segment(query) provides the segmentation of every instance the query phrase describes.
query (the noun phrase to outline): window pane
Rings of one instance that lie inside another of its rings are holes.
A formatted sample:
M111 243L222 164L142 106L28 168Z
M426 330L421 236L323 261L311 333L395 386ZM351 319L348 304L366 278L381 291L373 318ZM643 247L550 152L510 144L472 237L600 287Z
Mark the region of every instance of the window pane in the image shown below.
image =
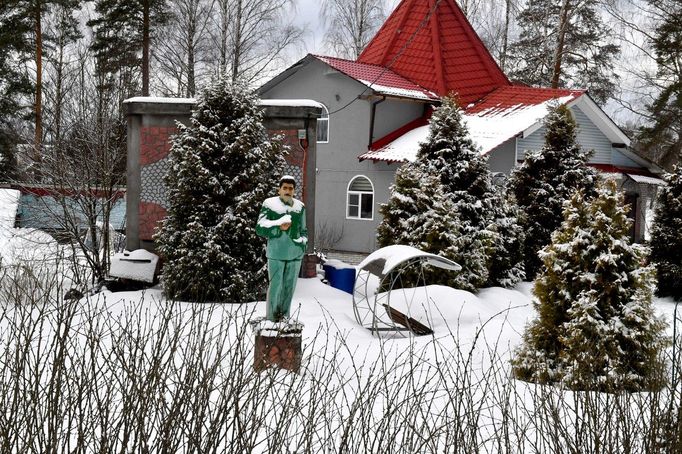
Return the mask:
M371 219L372 215L373 195L371 194L362 194L361 217L367 219Z
M328 130L329 122L328 118L319 118L317 122L317 142L328 142Z
M352 194L352 193L348 195L348 204L351 205L357 206L360 204L359 201L359 194Z
M373 192L371 183L367 178L363 177L356 177L350 185L349 190L353 191L364 192Z
M359 208L357 205L353 206L354 205L349 205L348 208L348 217L352 217L356 218L360 216L358 216Z

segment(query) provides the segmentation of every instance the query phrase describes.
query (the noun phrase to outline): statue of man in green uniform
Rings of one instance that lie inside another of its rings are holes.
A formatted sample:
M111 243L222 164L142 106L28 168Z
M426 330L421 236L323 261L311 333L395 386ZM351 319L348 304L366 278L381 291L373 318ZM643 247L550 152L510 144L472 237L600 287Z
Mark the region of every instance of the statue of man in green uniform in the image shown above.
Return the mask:
M267 238L267 252L269 283L266 315L268 320L277 322L289 317L291 303L307 242L306 214L304 204L293 197L296 185L295 179L291 176L287 175L280 178L278 196L266 199L261 207L256 228L257 235Z

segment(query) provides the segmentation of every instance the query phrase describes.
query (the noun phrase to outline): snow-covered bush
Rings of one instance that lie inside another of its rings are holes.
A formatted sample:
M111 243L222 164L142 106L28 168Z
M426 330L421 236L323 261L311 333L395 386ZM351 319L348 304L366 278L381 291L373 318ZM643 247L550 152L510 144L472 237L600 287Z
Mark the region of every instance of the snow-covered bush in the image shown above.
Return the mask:
M587 201L582 191L577 192L564 206L564 222L552 236L552 242L539 253L544 265L535 283L534 291L538 316L526 329L524 340L513 361L515 375L524 380L542 383L562 383L572 389L623 390L638 391L655 387L661 371L660 356L664 342L662 336L664 325L653 313L652 298L654 284L652 268L642 265L646 252L641 246L631 243L629 237L630 224L621 194L612 180L598 186L594 200Z
M255 299L265 288L266 277L264 243L255 233L255 223L261 203L275 188L284 163L282 145L270 140L262 123L262 112L254 95L246 92L243 88L220 81L209 87L201 96L188 126L179 125L179 133L175 136L170 153L171 167L166 177L169 205L168 214L155 237L160 252L165 260L163 274L165 291L171 297L196 301L246 302Z
M497 246L503 245L494 226L497 198L495 194L487 164L470 138L459 108L454 100L446 98L430 119L430 133L426 142L421 145L416 162L403 166L398 172L388 202L380 208L384 219L378 229L378 241L380 246L395 244L406 244L450 258L462 266L462 271L445 278L439 282L461 289L475 291L488 281L490 263ZM506 270L499 270L499 276L508 274Z
M671 174L666 175L667 185L660 190L652 230L650 243L651 249L650 260L655 265L658 282L657 291L659 296L671 296L678 300L682 299L682 166L677 166Z
M523 213L522 226L525 233L524 252L524 262L527 279L533 279L542 265L537 253L550 242L552 232L562 223L562 205L577 189L585 189L589 192L596 180L596 171L586 165L591 154L583 150L576 141L576 123L566 105L551 109L545 121L546 134L544 147L539 151L526 153L524 162L511 173L509 187Z

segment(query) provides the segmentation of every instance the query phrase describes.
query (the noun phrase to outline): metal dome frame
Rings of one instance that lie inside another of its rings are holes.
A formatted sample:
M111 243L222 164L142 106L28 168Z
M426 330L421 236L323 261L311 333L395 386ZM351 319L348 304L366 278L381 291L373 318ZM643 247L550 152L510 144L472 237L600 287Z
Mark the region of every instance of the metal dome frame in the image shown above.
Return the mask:
M423 288L426 303L429 299L424 271L424 266L432 266L451 271L461 271L461 266L449 259L422 251L410 246L394 245L382 248L371 254L358 265L353 292L353 310L357 322L371 331L374 336L384 332L398 333L404 335L411 332L418 335L432 333L432 329L412 318L412 307L418 289ZM390 304L395 292L402 292L407 304L407 313L402 313ZM402 287L402 277L408 271L413 272L416 267L417 277L413 287ZM412 296L407 295L412 290ZM380 288L386 291L379 292Z

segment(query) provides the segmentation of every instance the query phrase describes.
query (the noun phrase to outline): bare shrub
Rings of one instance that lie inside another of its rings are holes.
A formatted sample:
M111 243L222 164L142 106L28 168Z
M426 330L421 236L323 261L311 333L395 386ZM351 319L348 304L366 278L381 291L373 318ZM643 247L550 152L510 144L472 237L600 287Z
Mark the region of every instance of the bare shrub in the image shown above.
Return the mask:
M253 370L253 339L246 321L253 316L253 305L231 306L191 304L160 299L160 292L153 290L143 294L101 294L78 301L64 301L54 295L59 293L58 282L34 272L23 275L21 279L4 279L0 315L0 452L41 453L139 452L208 453L236 452L303 453L333 452L506 453L531 452L556 453L678 453L680 428L679 336L667 359L673 379L660 391L637 393L570 392L557 387L522 383L511 378L509 347L499 337L506 313L483 323L473 333L441 332L432 337L378 340L366 337L368 345L351 337L329 316L304 339L304 357L301 375L271 369L257 375ZM33 292L28 288L51 288L55 291ZM130 295L141 295L137 301L130 301Z

